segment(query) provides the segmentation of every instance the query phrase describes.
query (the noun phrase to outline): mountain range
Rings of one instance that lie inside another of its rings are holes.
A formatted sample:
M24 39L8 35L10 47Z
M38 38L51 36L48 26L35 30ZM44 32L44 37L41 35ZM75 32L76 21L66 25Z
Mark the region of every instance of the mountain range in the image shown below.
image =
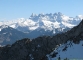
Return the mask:
M78 25L67 31L63 33L52 36L46 36L38 37L34 39L30 39L26 38L15 42L15 43L11 45L7 45L3 47L0 47L0 60L50 60L49 58L52 58L52 59L53 60L57 59L59 60L64 59L64 60L71 59L74 57L75 59L79 59L80 60L80 57L82 60L83 56L82 51L83 49L82 46L83 48L83 19ZM64 53L66 53L66 50L68 54L68 50L71 49L70 53L74 51L75 50L76 51L82 53L79 55L74 55L77 53L70 55L69 53L68 55ZM54 59L53 59L53 57L56 58ZM79 50L81 48L82 50ZM79 49L77 50L74 49Z
M68 31L69 30L75 26L76 26L80 23L83 18L83 16L81 15L79 15L75 17L70 17L65 15L60 12L56 13L52 14L54 13L44 14L45 13L37 14L32 13L32 15L27 19L23 18L15 19L17 20L4 21L0 21L0 26L7 26L11 29L9 30L8 28L4 28L0 27L0 35L1 33L0 40L0 44L4 44L3 41L8 41L7 45L8 44L12 43L9 41L11 40L13 44L14 41L15 43L15 41L20 39L25 38L25 36L31 39L38 38L36 37L42 36L46 36L44 35L51 36L56 35L56 34ZM9 31L13 32L12 33L4 34ZM12 36L9 35L13 34L12 35Z
M54 30L59 29L61 31L65 29L66 28L71 28L79 24L79 23L83 18L83 16L81 15L79 15L74 18L75 17L70 17L63 14L59 12L57 13L51 14L53 13L47 14L43 14L43 13L36 15L38 14L33 14L32 12L32 14L29 18L29 19L20 18L16 20L6 21L2 21L0 22L0 26L3 25L7 25L11 27L21 31L24 32L30 33L31 31L44 29L46 31L53 31L53 33L56 33L56 31Z

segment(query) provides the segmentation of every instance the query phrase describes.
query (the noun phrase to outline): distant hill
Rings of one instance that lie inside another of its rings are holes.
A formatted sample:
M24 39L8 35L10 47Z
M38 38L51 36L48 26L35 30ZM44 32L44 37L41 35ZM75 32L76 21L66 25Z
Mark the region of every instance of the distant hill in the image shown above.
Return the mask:
M15 29L10 27L6 25L2 25L1 27L0 25L0 45L4 45L11 44L18 40L23 38L27 38L28 36L28 34L26 33L24 33Z

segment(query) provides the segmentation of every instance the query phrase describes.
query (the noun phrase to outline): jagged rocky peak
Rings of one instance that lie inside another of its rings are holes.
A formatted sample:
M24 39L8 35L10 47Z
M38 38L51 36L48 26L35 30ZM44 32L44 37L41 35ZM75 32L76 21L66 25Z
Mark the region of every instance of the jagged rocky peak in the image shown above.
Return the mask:
M41 13L38 15L45 15L45 13Z
M62 19L61 16L65 15L60 12L56 13L45 13L47 14L41 13L37 15L32 13L32 14L29 19L34 20L36 22L39 20L49 20L50 21L55 20L53 21L57 20L61 20Z
M38 14L32 13L30 17L31 18L39 16L37 17L39 17L43 16L42 17L46 16L50 16L48 17L55 15L61 16L64 15L60 12L56 13L52 14L54 13L48 13L44 14L46 13L41 13L37 15Z
M58 13L54 13L53 15L58 15Z
M64 15L60 12L58 12L58 15L61 15L59 16Z
M38 15L34 13L32 13L30 17L34 17Z

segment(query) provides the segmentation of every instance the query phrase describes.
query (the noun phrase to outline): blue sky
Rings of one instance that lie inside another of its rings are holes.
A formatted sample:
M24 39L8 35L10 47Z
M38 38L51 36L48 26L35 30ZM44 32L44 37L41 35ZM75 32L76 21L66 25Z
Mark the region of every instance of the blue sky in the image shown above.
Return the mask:
M68 16L75 17L75 16L80 14L83 15L83 0L0 0L0 20L11 20L19 18L29 18L29 16L33 13L39 14L40 13L51 13L60 12Z

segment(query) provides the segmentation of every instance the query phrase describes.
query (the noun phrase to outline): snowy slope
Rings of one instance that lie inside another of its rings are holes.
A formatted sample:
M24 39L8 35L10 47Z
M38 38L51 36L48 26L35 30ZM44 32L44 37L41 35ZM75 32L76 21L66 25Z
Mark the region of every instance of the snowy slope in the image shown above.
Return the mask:
M62 59L66 59L64 58L71 59L79 59L77 60L83 59L83 41L80 41L79 44L75 44L72 42L69 41L65 44L63 44L59 46L49 55L47 55L49 60L51 59L52 60L56 60L60 57ZM54 52L58 52L59 53L55 56L57 57L53 57L51 56ZM67 48L64 50L64 49L66 46Z
M17 19L13 21L8 21L0 22L1 23L0 26L3 25L7 25L11 27L24 32L27 31L27 33L29 29L30 31L34 30L39 26L36 24L37 23L29 19L19 18L21 19Z

